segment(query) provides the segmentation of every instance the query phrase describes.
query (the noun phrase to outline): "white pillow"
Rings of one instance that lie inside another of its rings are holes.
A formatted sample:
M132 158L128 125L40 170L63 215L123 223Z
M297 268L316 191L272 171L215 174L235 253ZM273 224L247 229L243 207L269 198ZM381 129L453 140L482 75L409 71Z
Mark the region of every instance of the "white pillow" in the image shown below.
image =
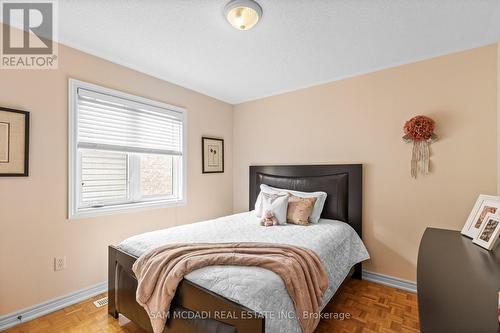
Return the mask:
M277 219L279 224L282 225L286 224L287 219L288 199L288 194L286 193L280 194L276 194L262 193L262 215L258 217L262 217L266 211L271 211L276 219Z
M315 197L316 201L312 212L309 218L309 223L318 223L327 197L327 193L322 191L314 192L303 192L284 189L277 188L264 184L260 184L261 193L278 194L282 194L283 192L287 192L295 196L304 198L308 198ZM258 198L255 205L257 210L257 204Z
M264 191L262 191L262 187L261 185L261 190L256 200L254 208L255 212L255 215L260 218L263 214L264 213L263 208L263 199L262 199ZM285 195L289 193L285 191L279 191L269 190L265 192L269 194L276 194Z

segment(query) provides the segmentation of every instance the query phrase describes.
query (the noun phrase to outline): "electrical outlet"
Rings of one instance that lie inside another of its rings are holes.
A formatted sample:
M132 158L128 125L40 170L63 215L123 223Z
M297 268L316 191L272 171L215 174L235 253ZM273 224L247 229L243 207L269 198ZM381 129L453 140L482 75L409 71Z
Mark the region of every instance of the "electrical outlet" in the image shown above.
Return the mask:
M60 271L65 269L66 267L66 256L61 256L63 257L54 257L54 270L56 271Z

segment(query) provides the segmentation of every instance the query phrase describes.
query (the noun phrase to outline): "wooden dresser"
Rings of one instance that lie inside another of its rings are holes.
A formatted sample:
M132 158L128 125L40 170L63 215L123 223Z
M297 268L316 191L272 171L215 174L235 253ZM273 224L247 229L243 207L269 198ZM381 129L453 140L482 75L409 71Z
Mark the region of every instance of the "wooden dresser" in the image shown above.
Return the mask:
M471 239L461 235L459 231L431 228L427 228L421 240L418 257L417 272L417 284L421 333L500 333L500 326L498 320L498 294L500 290L500 245L495 252L490 252L472 243Z

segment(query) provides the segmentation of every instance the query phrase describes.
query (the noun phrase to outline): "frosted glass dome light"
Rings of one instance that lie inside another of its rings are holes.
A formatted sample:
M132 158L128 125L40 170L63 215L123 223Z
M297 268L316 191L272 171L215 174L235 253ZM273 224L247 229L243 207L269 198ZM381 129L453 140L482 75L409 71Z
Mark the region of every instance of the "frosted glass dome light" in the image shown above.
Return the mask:
M229 23L235 28L241 30L248 30L255 26L259 21L262 16L262 9L258 3L252 0L232 0L225 6L224 11L225 16Z

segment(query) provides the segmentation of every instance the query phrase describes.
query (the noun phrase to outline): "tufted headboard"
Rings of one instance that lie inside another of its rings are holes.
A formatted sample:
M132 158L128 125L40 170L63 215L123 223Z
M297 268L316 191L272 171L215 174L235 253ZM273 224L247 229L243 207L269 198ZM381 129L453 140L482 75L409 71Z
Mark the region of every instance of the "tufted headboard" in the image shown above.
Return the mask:
M268 166L250 166L249 201L249 210L254 209L256 199L260 191L260 185L263 184L279 188L308 192L319 191L323 191L327 193L327 199L321 217L323 218L339 220L348 223L358 234L362 238L362 164L344 164L342 165L290 165Z

